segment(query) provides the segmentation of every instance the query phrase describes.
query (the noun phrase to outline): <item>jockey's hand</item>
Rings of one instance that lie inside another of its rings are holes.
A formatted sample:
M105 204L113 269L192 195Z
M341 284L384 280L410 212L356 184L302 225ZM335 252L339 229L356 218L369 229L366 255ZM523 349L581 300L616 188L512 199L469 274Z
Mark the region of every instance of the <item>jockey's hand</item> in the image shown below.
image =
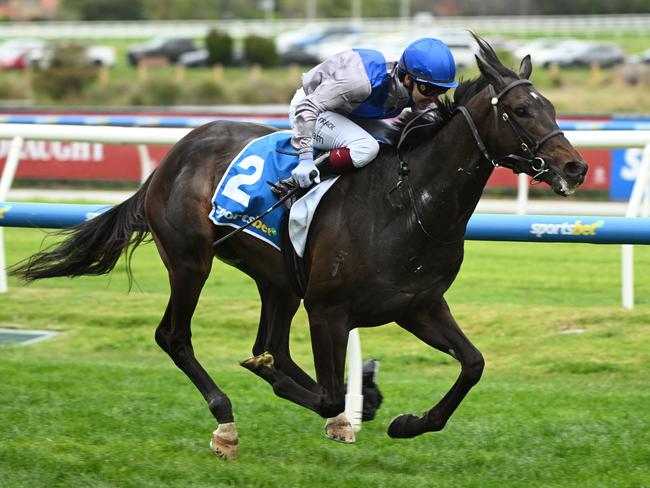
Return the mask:
M299 164L292 171L292 177L301 188L307 188L311 187L313 183L320 183L320 177L319 172L313 160L313 156L311 152L305 152L300 154L299 159Z

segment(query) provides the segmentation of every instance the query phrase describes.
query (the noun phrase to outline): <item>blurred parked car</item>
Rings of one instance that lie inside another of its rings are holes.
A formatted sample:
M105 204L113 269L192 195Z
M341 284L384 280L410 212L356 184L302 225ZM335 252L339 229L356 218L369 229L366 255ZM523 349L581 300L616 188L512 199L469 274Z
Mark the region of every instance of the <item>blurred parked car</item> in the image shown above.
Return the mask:
M279 52L283 64L292 63L313 66L344 50L353 48L370 49L378 50L391 59L398 59L406 46L420 37L432 36L440 39L448 45L451 50L458 68L466 68L475 64L474 56L478 49L474 40L466 31L446 30L434 32L411 32L406 35L368 35L355 28L337 28L339 31L329 30L320 31L315 35L292 40L293 44L277 42L278 49L286 49Z
M94 64L99 66L111 67L115 65L116 57L115 48L111 46L99 45L95 45L91 46L87 46L85 52L87 59Z
M555 52L562 43L574 41L571 39L543 38L530 41L520 45L513 50L512 53L515 59L522 59L527 55L531 55L531 60L534 66L538 65L542 67L547 60L549 55L555 56Z
M11 39L0 43L0 68L7 69L22 69L29 65L29 56L32 51L43 49L47 44L45 41L37 39Z
M200 48L193 51L181 54L178 60L178 64L187 68L204 67L210 67L209 52L207 48ZM245 64L245 56L243 46L233 46L231 55L231 59L228 64L230 65L239 66Z
M279 35L276 39L276 48L281 64L289 64L293 63L305 65L314 65L319 63L336 52L353 47L360 47L356 45L363 39L363 32L356 27L346 26L312 27L313 26ZM344 46L340 50L339 46Z
M80 63L91 64L98 66L110 67L114 66L116 59L116 54L115 49L111 46L96 45L92 46L79 46L78 48L82 58L78 60ZM30 66L40 69L47 69L51 64L57 45L46 45L41 48L33 50L26 56ZM72 43L70 46L74 46Z
M621 48L614 44L606 43L599 43L573 40L559 43L556 48L546 53L543 60L538 60L544 67L548 67L553 64L563 67L585 67L593 64L597 64L603 67L609 67L625 62L625 55Z
M187 52L180 55L178 60L178 64L182 66L190 68L193 67L205 67L209 66L209 53L207 48L201 48L196 50Z
M192 39L180 38L155 38L145 44L130 46L127 50L127 57L128 63L132 66L136 66L143 57L161 57L166 58L169 63L177 63L181 55L185 53L198 50Z

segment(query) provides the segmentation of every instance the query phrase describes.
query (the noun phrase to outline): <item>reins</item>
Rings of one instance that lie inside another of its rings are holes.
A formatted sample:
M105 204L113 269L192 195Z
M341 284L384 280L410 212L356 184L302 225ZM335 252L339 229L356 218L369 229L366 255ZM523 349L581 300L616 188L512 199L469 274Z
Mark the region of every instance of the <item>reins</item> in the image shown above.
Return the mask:
M534 182L539 182L542 175L553 170L539 154L540 150L545 143L552 138L564 134L559 129L553 130L537 140L524 128L512 118L509 115L502 103L501 98L514 88L521 85L533 85L529 79L518 79L509 84L497 94L493 86L487 85L494 114L497 146L498 149L500 127L499 120L506 122L514 133L520 143L520 147L524 153L529 153L532 157L524 157L513 153L500 157L492 157L482 139L470 113L465 106L459 105L454 109L463 115L469 127L477 146L483 157L495 167L501 166L506 167L517 173L525 172L526 164L536 173L532 178ZM417 223L426 236L435 241L444 244L450 244L459 241L442 241L433 237L425 228L419 213L418 207L413 190L408 178L410 171L408 164L400 153L401 146L406 137L412 130L437 123L432 122L415 126L415 122L428 113L435 111L434 107L420 113L406 124L400 135L396 149L399 162L398 181L394 188L389 191L389 195L406 183L406 187ZM502 113L498 114L501 107Z
M437 122L435 121L415 126L414 123L423 116L436 110L435 108L430 108L420 113L407 123L401 133L396 147L396 151L399 162L398 181L394 188L389 191L389 196L396 190L400 188L405 181L406 187L416 220L420 228L426 236L435 241L444 244L451 244L459 241L443 241L432 236L425 228L419 213L417 204L414 195L412 187L408 178L410 171L408 164L400 153L401 146L407 135L414 129L436 124Z

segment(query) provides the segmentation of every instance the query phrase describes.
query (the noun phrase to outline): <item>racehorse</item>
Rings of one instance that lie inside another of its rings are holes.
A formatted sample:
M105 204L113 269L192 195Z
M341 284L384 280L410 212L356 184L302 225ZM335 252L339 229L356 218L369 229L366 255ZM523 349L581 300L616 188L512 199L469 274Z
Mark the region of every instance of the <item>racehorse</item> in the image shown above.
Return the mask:
M243 271L256 281L261 300L261 315L252 357L241 364L271 384L274 393L326 417L326 436L339 441L354 442L354 434L344 415L344 367L348 334L355 327L371 327L394 322L430 346L459 360L462 370L447 394L424 415L402 414L391 421L387 434L394 438L407 438L442 429L471 387L480 380L485 359L460 330L443 296L457 275L463 259L465 227L495 166L501 165L546 183L558 194L566 196L583 183L588 167L556 126L554 106L534 88L529 79L532 69L530 55L522 59L518 74L503 66L487 42L475 35L480 52L477 58L480 76L460 83L452 99L443 99L433 118L415 115L397 127L393 145L383 145L374 163L342 178L324 195L310 229L304 261L309 273L303 300L309 318L316 382L292 360L289 349L290 323L300 304L278 250L242 232L214 247L213 243L228 231L210 223L211 197L230 162L248 142L276 130L263 125L218 121L199 127L175 144L143 186L129 199L93 219L68 230L65 239L13 267L12 273L28 281L49 277L108 274L122 253L139 246L150 232L169 274L171 292L167 308L155 332L155 340L201 392L218 424L210 443L217 456L235 459L238 441L231 403L195 358L191 340L191 319L215 256Z

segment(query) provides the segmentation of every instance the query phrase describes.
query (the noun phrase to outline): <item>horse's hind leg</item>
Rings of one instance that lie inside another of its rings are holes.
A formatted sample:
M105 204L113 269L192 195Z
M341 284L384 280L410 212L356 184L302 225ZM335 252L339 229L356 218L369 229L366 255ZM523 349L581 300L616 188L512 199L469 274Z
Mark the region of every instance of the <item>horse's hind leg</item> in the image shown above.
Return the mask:
M252 350L254 356L241 362L242 366L257 374L261 366L268 366L272 363L274 368L280 370L289 376L299 385L314 392L318 387L317 383L294 362L290 354L289 342L291 322L300 304L300 299L295 295L273 285L258 280L257 284L261 300L261 308L260 319L257 337Z
M428 310L419 311L411 316L397 322L400 326L409 331L429 345L456 358L461 364L461 372L456 382L445 396L431 409L421 417L409 414L404 414L394 418L388 429L388 434L395 438L406 438L413 437L426 432L441 430L473 385L479 381L484 367L484 361L481 354L464 335L453 318L445 300L441 300Z
M309 310L310 333L315 366L318 382L314 388L306 388L284 371L269 362L260 361L254 372L271 384L276 395L309 409L328 419L326 426L326 434L329 438L347 443L354 443L355 437L350 425L343 413L345 405L344 372L347 341L350 328L349 317L345 310L335 307L318 308Z
M289 347L290 325L300 303L299 298L275 286L258 283L258 287L262 303L261 315L257 338L253 350L254 356L242 362L241 365L255 373L273 385L277 379L277 375L269 375L269 367L287 376L301 388L317 394L322 390L318 384L294 362L290 355ZM325 433L328 438L350 444L356 440L351 425L344 414L341 413L333 417L328 418L325 428Z
M201 393L207 402L210 410L219 424L212 437L211 446L216 454L223 458L236 459L238 438L233 418L231 402L225 393L220 390L195 357L191 339L191 320L204 284L210 272L212 261L209 246L205 253L197 252L196 241L193 249L182 249L170 257L156 237L156 243L169 272L171 291L170 299L164 315L156 331L155 338L160 347L165 350L174 362L188 377Z

